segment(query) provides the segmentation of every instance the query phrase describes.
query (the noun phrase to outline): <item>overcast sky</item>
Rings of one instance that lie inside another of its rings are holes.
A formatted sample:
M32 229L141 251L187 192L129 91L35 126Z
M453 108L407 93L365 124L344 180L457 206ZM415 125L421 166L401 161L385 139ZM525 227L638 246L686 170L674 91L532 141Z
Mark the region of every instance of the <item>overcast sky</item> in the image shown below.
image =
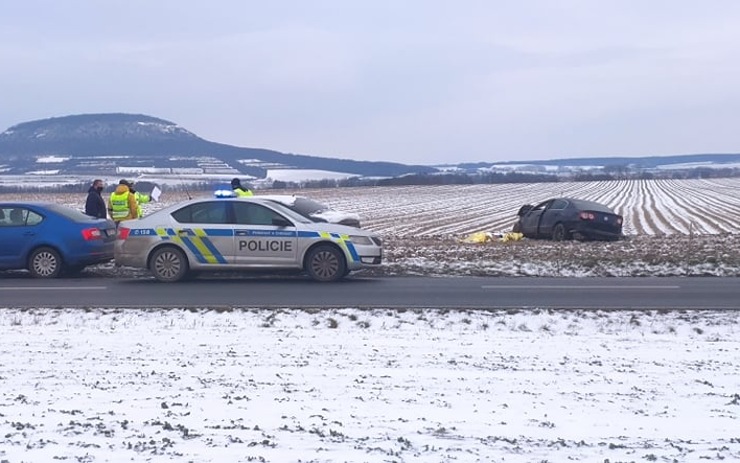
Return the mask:
M141 113L170 120L206 139L229 144L328 157L424 164L604 156L627 156L740 152L740 0L468 0L278 1L220 0L26 0L3 2L0 11L0 131L20 122L72 114L107 112Z

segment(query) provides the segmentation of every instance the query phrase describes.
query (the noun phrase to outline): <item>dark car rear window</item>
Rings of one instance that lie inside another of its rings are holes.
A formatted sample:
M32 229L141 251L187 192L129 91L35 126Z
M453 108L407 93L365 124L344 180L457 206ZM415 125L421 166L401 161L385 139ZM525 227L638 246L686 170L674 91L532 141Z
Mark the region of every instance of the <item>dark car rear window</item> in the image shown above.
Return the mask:
M601 204L594 202L582 200L570 200L578 210L584 210L614 214L613 210Z

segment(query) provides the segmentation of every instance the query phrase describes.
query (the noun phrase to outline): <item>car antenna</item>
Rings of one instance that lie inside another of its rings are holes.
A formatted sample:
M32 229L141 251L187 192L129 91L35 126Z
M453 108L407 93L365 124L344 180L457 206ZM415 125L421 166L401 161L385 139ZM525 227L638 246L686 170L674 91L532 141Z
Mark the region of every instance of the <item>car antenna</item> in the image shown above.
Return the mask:
M192 198L189 192L189 190L187 186L187 184L183 183L183 184L186 194L188 198L188 200L192 200Z
M189 192L187 185L182 177L180 172L178 171L177 175L182 184L188 198L188 200L192 200L192 198Z

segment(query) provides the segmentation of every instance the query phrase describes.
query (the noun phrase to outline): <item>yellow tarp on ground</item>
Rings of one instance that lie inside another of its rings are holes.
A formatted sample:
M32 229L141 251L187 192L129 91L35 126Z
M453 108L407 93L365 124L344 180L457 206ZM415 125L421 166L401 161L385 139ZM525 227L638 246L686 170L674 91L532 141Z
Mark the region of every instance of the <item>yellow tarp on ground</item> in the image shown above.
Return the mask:
M503 234L496 234L489 232L476 232L465 237L460 241L467 243L478 243L499 242L518 241L523 238L523 234L511 232Z
M518 241L524 238L524 236L522 233L514 232L509 232L504 235L501 239L502 242L513 241Z

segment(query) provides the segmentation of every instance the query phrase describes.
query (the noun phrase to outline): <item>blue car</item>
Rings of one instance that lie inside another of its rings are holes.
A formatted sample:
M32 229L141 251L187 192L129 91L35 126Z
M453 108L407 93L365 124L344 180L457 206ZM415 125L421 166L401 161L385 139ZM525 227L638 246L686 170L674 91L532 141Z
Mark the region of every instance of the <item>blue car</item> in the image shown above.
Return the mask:
M35 278L54 278L64 274L73 274L79 272L86 266L113 260L116 233L115 223L111 220L94 218L72 208L54 203L28 202L0 202L0 269L27 269Z

